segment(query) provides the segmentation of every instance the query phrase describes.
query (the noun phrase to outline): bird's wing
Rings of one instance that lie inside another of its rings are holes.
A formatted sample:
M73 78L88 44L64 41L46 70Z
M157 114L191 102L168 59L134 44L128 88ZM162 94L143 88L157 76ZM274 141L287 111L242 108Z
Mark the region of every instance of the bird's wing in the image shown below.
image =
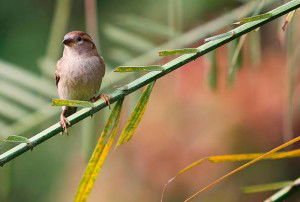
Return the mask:
M59 60L58 61L56 65L55 75L56 85L57 87L60 79L60 77L61 66L62 64L61 59Z

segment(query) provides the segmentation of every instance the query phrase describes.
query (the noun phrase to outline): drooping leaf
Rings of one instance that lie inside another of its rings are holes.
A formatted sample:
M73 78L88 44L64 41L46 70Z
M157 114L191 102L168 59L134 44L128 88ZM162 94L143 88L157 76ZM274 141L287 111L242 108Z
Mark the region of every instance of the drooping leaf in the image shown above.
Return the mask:
M30 143L29 139L25 137L21 136L11 135L4 139L0 139L0 142L4 142L17 143Z
M264 184L248 186L241 188L242 192L247 193L252 193L263 192L276 190L284 187L287 186L291 185L294 182L292 181L282 181L284 182L279 182Z
M225 33L224 33L210 37L207 38L203 41L208 42L216 40L221 39L222 39L226 37L230 37L234 36L235 32L234 34L234 31L230 31Z
M234 24L239 25L247 23L256 21L269 18L273 16L272 15L271 13L267 13L263 14L254 16L241 19L239 22L234 23Z
M198 49L196 48L183 48L185 49L180 49L168 50L164 50L159 52L159 56L167 56L179 54L190 54L197 53L198 51Z
M79 107L86 107L84 108L94 107L94 103L86 101L74 100L68 100L56 99L52 99L52 106L62 106Z
M242 54L240 53L241 51L246 38L244 34L240 39L240 40L237 39L232 42L229 47L229 60L228 77L228 82L231 86L233 84L236 78L236 74L239 69L241 68L242 64Z
M149 84L143 92L130 118L127 122L126 125L122 131L117 143L116 147L117 147L122 144L128 142L133 136L139 124L144 113L152 90L155 83L155 81L153 81L153 82Z
M153 65L149 66L120 66L114 69L114 72L143 72L158 71L162 71L164 70L162 66L158 65Z
M216 55L216 51L214 50L215 51L211 51L208 55L208 57L210 65L210 69L208 75L208 83L212 90L213 88L213 90L217 89L218 74L217 61Z
M85 202L89 196L90 192L94 185L95 180L100 172L104 162L108 154L115 139L117 133L119 120L120 118L120 114L123 102L123 99L117 102L112 111L107 121L104 129L102 132L97 144L91 157L89 161L86 169L82 178L74 200L74 202Z
M253 66L258 66L258 64L260 64L262 56L261 51L262 53L261 46L261 37L259 29L258 31L252 31L252 32L248 34L249 38L248 41L250 56L250 60Z

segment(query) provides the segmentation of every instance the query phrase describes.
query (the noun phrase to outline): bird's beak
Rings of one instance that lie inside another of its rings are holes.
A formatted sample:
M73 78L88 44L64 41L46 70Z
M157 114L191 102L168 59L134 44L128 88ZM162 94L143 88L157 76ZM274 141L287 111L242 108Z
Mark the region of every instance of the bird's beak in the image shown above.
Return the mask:
M68 46L70 46L74 43L73 39L69 38L67 38L63 40L62 43Z

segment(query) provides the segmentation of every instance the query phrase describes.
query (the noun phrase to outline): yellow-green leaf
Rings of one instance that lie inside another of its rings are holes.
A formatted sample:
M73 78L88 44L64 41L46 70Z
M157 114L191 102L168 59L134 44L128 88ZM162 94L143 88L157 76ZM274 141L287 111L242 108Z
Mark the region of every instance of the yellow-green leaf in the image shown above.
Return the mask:
M215 90L217 89L218 73L217 61L216 54L216 50L214 50L207 54L209 61L210 65L210 69L208 75L208 81L209 85L211 88L211 89Z
M238 25L247 23L260 20L272 17L272 14L270 13L267 13L263 14L250 17L244 18L238 22L237 22L233 24L237 24Z
M74 100L68 100L56 99L52 99L52 106L62 106L79 107L86 107L84 108L94 107L94 103L86 101Z
M198 49L196 48L183 48L185 49L180 49L168 50L164 50L159 52L159 56L167 56L179 54L190 54L197 53L198 51Z
M242 64L242 56L241 51L247 35L243 35L240 39L233 40L229 47L229 62L230 60L228 71L228 81L231 86L234 82L236 78L236 74L239 69L241 68Z
M121 108L122 108L123 99L117 102L112 111L109 118L106 123L104 130L102 132L97 144L91 157L89 161L78 189L75 197L74 202L85 202L87 199L94 185L95 181L110 150L115 138L118 129L118 125L120 117Z
M127 122L125 128L123 129L121 134L118 140L116 147L122 144L127 142L131 139L135 132L139 124L144 113L152 90L155 83L155 81L153 81L153 82L149 84L145 90L143 92L130 118Z
M164 70L162 66L156 65L153 65L149 66L120 66L114 69L114 72L143 72L160 71L163 71Z
M285 181L281 182L278 182L265 184L255 185L244 187L240 189L245 193L253 193L262 192L271 191L283 188L284 187L289 186L293 184L293 181Z
M1 139L0 142L4 142L17 143L30 143L29 139L25 137L21 136L11 135L4 139Z

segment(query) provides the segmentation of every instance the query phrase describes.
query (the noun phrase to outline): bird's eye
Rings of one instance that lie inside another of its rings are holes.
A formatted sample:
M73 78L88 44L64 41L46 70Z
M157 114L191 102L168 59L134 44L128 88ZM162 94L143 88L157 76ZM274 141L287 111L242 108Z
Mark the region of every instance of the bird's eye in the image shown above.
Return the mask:
M81 41L82 39L83 38L79 37L78 36L77 41Z

